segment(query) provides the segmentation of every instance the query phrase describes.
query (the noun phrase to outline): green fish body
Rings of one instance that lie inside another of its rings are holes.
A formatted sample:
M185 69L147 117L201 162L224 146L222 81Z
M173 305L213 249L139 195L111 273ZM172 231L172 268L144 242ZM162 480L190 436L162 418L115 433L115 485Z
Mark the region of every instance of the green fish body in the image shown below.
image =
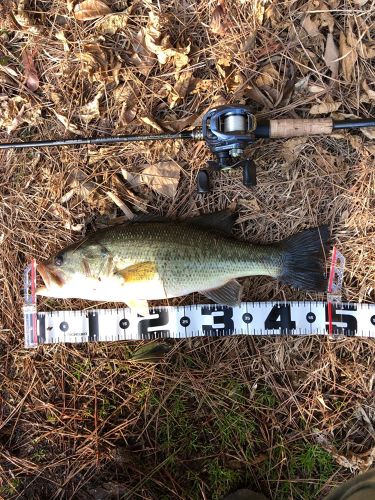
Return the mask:
M120 301L144 311L147 307L146 301L177 297L194 292L201 292L218 302L234 305L241 300L241 287L235 278L257 275L267 275L289 283L300 288L321 289L324 284L324 271L321 260L328 235L326 228L307 230L283 242L269 245L254 245L231 237L230 232L233 222L233 215L227 211L184 221L173 221L163 220L131 222L123 225L113 226L93 233L80 242L67 247L47 262L38 266L46 285L45 289L39 290L39 294L57 297L81 298L105 301Z

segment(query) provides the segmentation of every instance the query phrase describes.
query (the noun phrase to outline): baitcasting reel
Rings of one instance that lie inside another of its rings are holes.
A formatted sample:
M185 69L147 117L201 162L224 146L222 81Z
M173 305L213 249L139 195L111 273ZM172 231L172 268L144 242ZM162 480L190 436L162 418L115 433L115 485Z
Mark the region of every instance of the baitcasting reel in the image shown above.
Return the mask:
M241 106L221 106L211 110L203 116L201 134L211 152L216 156L216 160L210 161L208 166L215 170L228 170L234 167L242 167L243 171L243 182L245 186L252 186L256 185L256 168L254 162L247 158L241 158L246 148L251 144L255 142L256 119L249 109ZM207 170L200 170L197 180L198 188L198 192L205 193L209 191L209 179Z
M204 140L212 153L216 156L216 160L210 161L208 166L214 170L228 170L235 167L243 167L243 182L245 186L256 186L256 167L252 160L244 157L246 148L260 138L282 138L315 135L330 135L334 130L370 127L375 127L375 118L340 121L335 121L330 118L316 119L280 119L258 122L248 106L225 105L209 110L202 119L202 127L198 127L190 131L184 131L177 133L168 133L149 135L126 135L97 138L85 138L37 141L14 143L0 143L0 149L94 144L98 145L112 143L166 140ZM199 193L209 193L209 178L207 170L200 170L197 180Z

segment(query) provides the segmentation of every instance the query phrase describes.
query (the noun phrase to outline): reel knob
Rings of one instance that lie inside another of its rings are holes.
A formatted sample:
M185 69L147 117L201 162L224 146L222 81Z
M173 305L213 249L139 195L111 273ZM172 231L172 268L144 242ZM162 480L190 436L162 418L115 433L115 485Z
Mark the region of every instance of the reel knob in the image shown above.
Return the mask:
M209 183L209 175L207 170L201 170L198 172L197 181L197 192L201 194L205 194L210 192Z

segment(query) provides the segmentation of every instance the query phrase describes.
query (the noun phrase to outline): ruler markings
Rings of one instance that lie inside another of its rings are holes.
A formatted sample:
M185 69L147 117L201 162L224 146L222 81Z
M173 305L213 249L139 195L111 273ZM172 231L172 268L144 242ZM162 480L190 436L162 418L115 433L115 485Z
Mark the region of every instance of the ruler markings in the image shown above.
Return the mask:
M268 335L305 335L312 334L327 335L329 326L328 308L326 302L309 302L305 301L291 302L246 302L237 307L207 304L189 306L152 308L149 316L143 318L129 308L105 309L96 309L84 311L57 311L37 313L37 338L39 344L63 342L76 343L89 341L146 340L169 338L185 338L197 336ZM332 332L336 335L375 337L375 304L342 304L334 303L332 307ZM36 346L34 337L25 330L25 347ZM31 320L26 324L32 325Z

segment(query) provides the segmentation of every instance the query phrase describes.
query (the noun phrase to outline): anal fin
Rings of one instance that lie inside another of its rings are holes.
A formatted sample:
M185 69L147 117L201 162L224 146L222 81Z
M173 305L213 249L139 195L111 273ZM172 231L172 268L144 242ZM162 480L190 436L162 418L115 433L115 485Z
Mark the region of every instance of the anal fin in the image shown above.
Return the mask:
M142 316L146 316L150 314L149 312L149 308L147 300L139 299L127 299L126 302L129 308L130 308L136 311L137 313L138 314Z
M220 287L199 292L201 293L215 302L230 306L235 306L240 304L241 300L242 291L243 287L239 282L234 279L232 279Z

